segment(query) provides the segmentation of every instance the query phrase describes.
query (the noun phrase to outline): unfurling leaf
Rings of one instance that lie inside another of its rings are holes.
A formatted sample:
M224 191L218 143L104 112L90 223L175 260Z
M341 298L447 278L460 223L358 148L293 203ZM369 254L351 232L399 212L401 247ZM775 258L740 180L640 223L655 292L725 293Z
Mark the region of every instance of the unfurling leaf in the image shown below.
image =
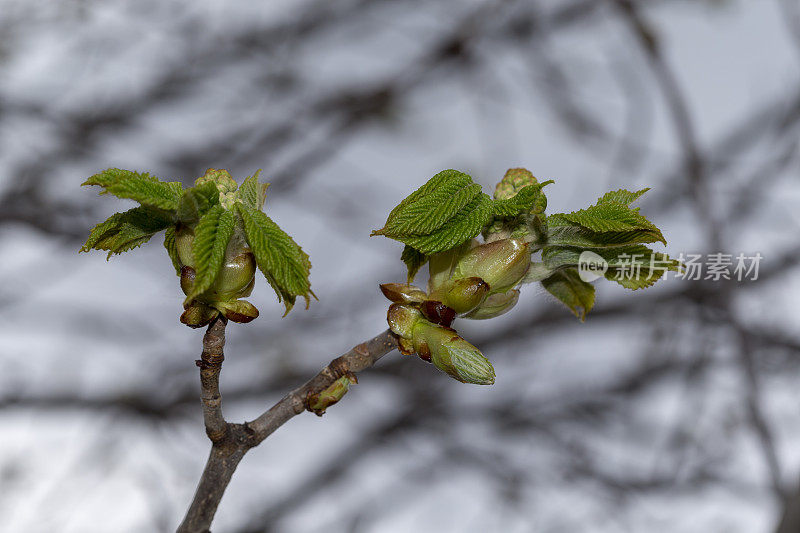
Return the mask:
M516 217L522 214L543 212L546 207L546 198L542 192L542 188L552 182L552 180L540 184L538 183L526 186L519 190L515 195L505 199L495 199L492 204L493 214L496 217Z
M249 207L255 209L261 209L264 203L266 196L266 192L269 184L265 183L261 184L258 181L259 170L252 176L246 178L237 191L236 196L237 200Z
M582 280L579 275L577 269L569 268L555 273L541 282L543 287L565 305L579 318L583 321L588 313L593 307L595 298L595 290L593 285Z
M148 241L154 234L171 226L174 222L170 214L162 210L150 207L144 206L131 209L122 213L116 213L103 222L95 226L80 251L87 252L92 249L109 251L108 256L121 253L141 245Z
M195 235L192 247L195 263L196 276L190 293L187 297L187 302L211 288L221 269L225 256L225 252L234 229L235 220L232 212L224 209L219 205L215 205L200 220L195 229Z
M612 235L588 236L602 243L618 243L622 240L624 244L652 242L662 242L666 245L666 241L660 230L644 216L640 214L638 208L631 208L630 204L649 189L644 189L634 192L622 189L607 193L593 205L585 209L569 213L554 214L546 218L549 231L559 227L580 227L590 232L601 233L621 233L625 236L618 238Z
M165 210L176 210L182 191L182 185L178 182L163 182L148 174L113 168L111 168L94 175L87 180L81 185L99 185L105 189L102 193L109 193L121 198L134 200L145 206L155 207Z
M639 245L626 245L628 246L611 247L592 250L607 267L605 278L614 281L627 288L636 289L651 286L668 271L677 271L680 262L671 259L665 254L655 252L645 246ZM546 267L552 270L577 267L581 264L581 256L585 250L579 247L565 246L546 246L542 252L542 258Z
M283 301L287 313L291 310L298 295L305 298L307 308L314 293L310 290L309 274L311 265L308 256L297 243L263 212L239 203L235 206L242 220L247 241L255 257L257 265L277 294L279 301Z
M183 224L192 225L197 223L201 217L207 213L212 207L219 204L219 191L213 182L206 182L202 184L191 188L183 193L179 201L177 209L177 217Z
M409 246L405 245L400 259L406 264L408 272L407 277L408 283L414 282L413 281L420 268L428 261L428 256Z
M668 271L676 271L680 263L669 258L666 254L658 253L643 245L656 242L666 242L660 230L630 205L648 190L630 191L622 189L605 194L593 206L576 212L547 216L547 241L542 251L542 272L557 271L561 276L555 275L542 281L547 289L550 284L558 293L551 291L578 315L577 309L583 309L581 319L589 311L584 302L576 300L575 293L586 294L580 290L581 284L576 282L582 254L587 253L603 265L603 271L599 274L629 289L637 289L651 286ZM571 281L564 279L563 272L570 272Z
M427 261L430 255L451 249L476 236L492 218L492 202L471 179L467 174L452 169L443 171L437 174L393 209L382 229L374 231L371 235L383 235L407 244L401 257L408 267L408 281L411 282L417 272Z

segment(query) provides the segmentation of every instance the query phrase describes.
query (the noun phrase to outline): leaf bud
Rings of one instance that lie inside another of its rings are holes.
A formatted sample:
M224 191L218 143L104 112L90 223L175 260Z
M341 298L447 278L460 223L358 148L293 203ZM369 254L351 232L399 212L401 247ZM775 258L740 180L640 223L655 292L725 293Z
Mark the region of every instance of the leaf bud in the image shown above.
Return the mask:
M511 198L521 189L529 185L537 184L538 182L531 172L523 168L513 168L507 170L503 178L496 186L494 194L494 198L500 200Z
M180 285L183 292L187 295L191 292L195 279L196 275L196 271L190 266L185 265L181 268L180 281Z
M470 311L482 303L485 298L490 291L490 285L485 282L481 277L473 276L464 278L451 279L442 284L431 297L437 299L460 315Z
M213 286L213 290L220 300L231 300L250 295L254 286L256 266L255 259L252 253L247 250L230 259L227 259L222 266Z
M413 343L415 350L421 358L429 360L438 368L457 380L466 383L489 385L494 383L495 373L491 364L479 350L459 336L453 329L439 326L425 320L420 320L415 323L413 330Z
M386 298L395 303L420 303L426 299L427 299L427 294L419 288L409 284L388 283L380 285L380 289Z
M507 312L513 308L518 303L520 291L516 289L512 289L504 293L491 294L484 302L469 313L463 316L465 318L479 320L494 318Z
M218 310L196 301L188 306L180 317L180 321L190 327L195 328L206 326L219 314Z
M215 302L215 306L221 311L226 318L234 322L241 323L247 323L253 320L259 316L259 311L254 305L245 300L232 300L228 301Z
M318 394L309 394L306 402L308 409L319 416L323 415L327 408L337 403L348 391L350 386L358 383L357 379L355 374L349 372L336 380L329 386Z
M454 268L453 279L478 277L490 285L491 294L505 292L520 282L530 265L530 255L528 243L517 239L504 239L483 244L472 249L462 256Z
M433 300L425 300L420 307L421 312L426 319L433 323L447 327L451 325L456 316L456 311L439 301Z
M413 328L417 321L423 320L422 314L416 309L408 305L395 303L390 306L387 315L387 320L391 331L402 338L411 339L412 337Z

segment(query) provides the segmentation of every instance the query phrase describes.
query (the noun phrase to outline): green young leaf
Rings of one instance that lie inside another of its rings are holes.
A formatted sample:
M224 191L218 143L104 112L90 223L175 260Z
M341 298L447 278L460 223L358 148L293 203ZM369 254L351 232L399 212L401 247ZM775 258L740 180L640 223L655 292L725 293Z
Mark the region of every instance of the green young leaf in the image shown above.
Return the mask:
M487 195L481 193L464 207L442 227L427 235L416 235L405 237L396 237L395 239L416 249L421 253L429 255L447 250L456 247L478 235L486 224L490 222L492 215L492 202Z
M670 258L665 254L655 252L643 245L630 245L625 246L595 249L591 250L604 260L608 267L604 277L632 290L651 286L668 271L676 271L681 263ZM553 270L577 267L580 263L580 256L585 250L578 247L554 246L546 246L542 252L542 260L547 268Z
M414 197L413 201L404 200L401 204L391 212L383 228L374 232L373 235L383 235L394 239L418 235L427 235L440 228L457 214L460 210L473 201L475 197L481 194L480 186L473 183L471 178L466 174L453 170L448 170L439 173L424 186L408 198ZM435 189L427 186L432 182L439 184ZM423 194L419 194L423 189L427 191Z
M401 255L401 260L406 264L408 271L407 279L409 284L413 281L415 276L422 266L428 261L428 257L410 246L406 245Z
M542 213L546 207L546 198L541 189L554 181L550 180L545 182L533 184L524 187L507 199L497 199L493 200L492 205L493 215L496 217L513 218L526 213Z
M286 308L286 315L291 310L298 296L305 297L307 308L313 295L308 277L311 265L308 256L297 243L263 212L239 203L235 206L242 220L247 241L254 255L257 265L277 294L279 301L283 301Z
M616 203L623 204L628 206L646 192L650 190L649 188L645 188L638 191L633 192L623 189L609 192L597 200L596 205L604 203Z
M569 268L555 273L549 277L541 281L542 285L546 290L569 308L581 321L585 320L587 313L592 309L595 299L595 291L594 286L580 279L577 269Z
M234 230L235 220L233 213L224 209L219 205L214 205L200 220L195 229L195 238L193 242L192 249L196 264L196 275L191 292L186 298L187 302L209 289L218 275L224 261L226 248Z
M102 193L109 193L121 198L134 200L145 206L149 206L167 210L176 210L183 186L178 182L163 182L148 174L119 169L111 168L94 175L81 185L99 185L105 189Z
M627 205L614 202L603 202L582 210L569 213L553 215L547 218L548 227L554 227L566 225L576 225L595 232L622 232L638 230L651 233L654 240L646 242L660 241L666 244L666 240L660 230L636 210Z
M268 183L259 184L258 180L259 170L252 176L246 178L237 191L236 196L237 200L249 207L255 209L261 209L264 203L266 196L266 191L269 185Z
M219 191L215 183L211 182L205 182L200 185L190 188L183 193L179 201L177 209L177 217L183 223L189 225L194 225L214 206L219 204Z
M175 269L178 276L181 274L181 264L178 253L176 241L176 230L175 226L171 226L166 229L165 236L164 245Z
M615 282L628 289L635 290L650 287L663 277L667 271L677 271L680 267L680 262L669 258L666 254L657 253L645 248L646 252L642 253L640 258L632 254L628 257L623 254L616 257L616 268L610 268L605 274L605 278Z
M547 242L551 246L574 246L586 249L609 248L635 244L652 243L660 240L660 236L650 230L638 230L597 232L579 226L565 225L549 226Z
M82 252L87 252L92 249L105 250L109 252L108 257L114 254L118 254L136 247L146 242L156 233L174 224L171 214L159 209L146 206L142 206L120 213L115 214L93 228L86 242L80 250Z
M454 248L478 235L481 231L492 219L493 202L467 174L452 169L439 172L425 184L402 201L390 214L383 228L372 233L372 235L383 235L406 244L401 259L406 263L410 282L419 270L428 260L428 256Z
M467 175L456 170L450 169L438 173L421 187L403 200L391 211L387 220L392 219L397 216L403 209L430 194L434 191L448 184L455 183L467 184L471 182L471 178ZM467 181L463 180L466 176Z

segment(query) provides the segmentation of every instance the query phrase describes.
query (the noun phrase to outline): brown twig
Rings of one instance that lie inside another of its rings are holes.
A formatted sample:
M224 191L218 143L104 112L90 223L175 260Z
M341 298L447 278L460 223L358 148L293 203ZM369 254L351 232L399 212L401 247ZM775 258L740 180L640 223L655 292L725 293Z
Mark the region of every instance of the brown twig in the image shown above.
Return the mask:
M204 337L202 358L197 362L201 369L203 411L207 434L212 442L212 448L192 502L183 521L178 529L178 533L203 533L208 532L215 513L233 474L240 461L249 450L259 444L290 419L308 408L307 399L309 395L318 394L346 373L356 373L371 366L383 356L397 347L397 339L387 330L367 341L356 346L343 355L333 360L314 377L303 385L290 392L274 405L253 421L240 424L226 422L222 414L219 387L219 377L223 356L225 321L219 318L210 325Z
M219 388L219 378L224 357L225 329L227 322L225 318L220 316L209 325L203 339L203 350L200 359L195 362L200 369L201 389L201 396L204 420L207 433L212 442L222 441L227 432L228 426L222 412L221 399Z

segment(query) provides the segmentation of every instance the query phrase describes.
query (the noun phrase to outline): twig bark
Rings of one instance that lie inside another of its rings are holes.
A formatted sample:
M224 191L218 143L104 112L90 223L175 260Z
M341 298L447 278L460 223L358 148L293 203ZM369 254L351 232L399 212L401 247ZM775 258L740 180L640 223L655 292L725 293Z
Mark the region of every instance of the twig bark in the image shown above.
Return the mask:
M210 324L203 338L203 350L200 359L195 362L200 369L202 407L206 432L212 442L222 441L228 430L227 423L222 413L221 398L219 387L219 378L224 358L225 329L227 322L225 318L220 316Z
M308 409L307 398L322 391L347 372L356 373L371 366L383 356L397 347L397 340L391 332L387 330L367 341L356 346L343 355L333 360L314 377L303 385L293 390L253 421L242 424L226 422L222 414L219 378L223 357L225 321L220 318L210 325L204 337L202 357L197 363L201 370L202 402L206 431L212 442L212 448L192 502L182 523L178 528L178 533L208 533L217 508L236 468L245 454L293 417Z

